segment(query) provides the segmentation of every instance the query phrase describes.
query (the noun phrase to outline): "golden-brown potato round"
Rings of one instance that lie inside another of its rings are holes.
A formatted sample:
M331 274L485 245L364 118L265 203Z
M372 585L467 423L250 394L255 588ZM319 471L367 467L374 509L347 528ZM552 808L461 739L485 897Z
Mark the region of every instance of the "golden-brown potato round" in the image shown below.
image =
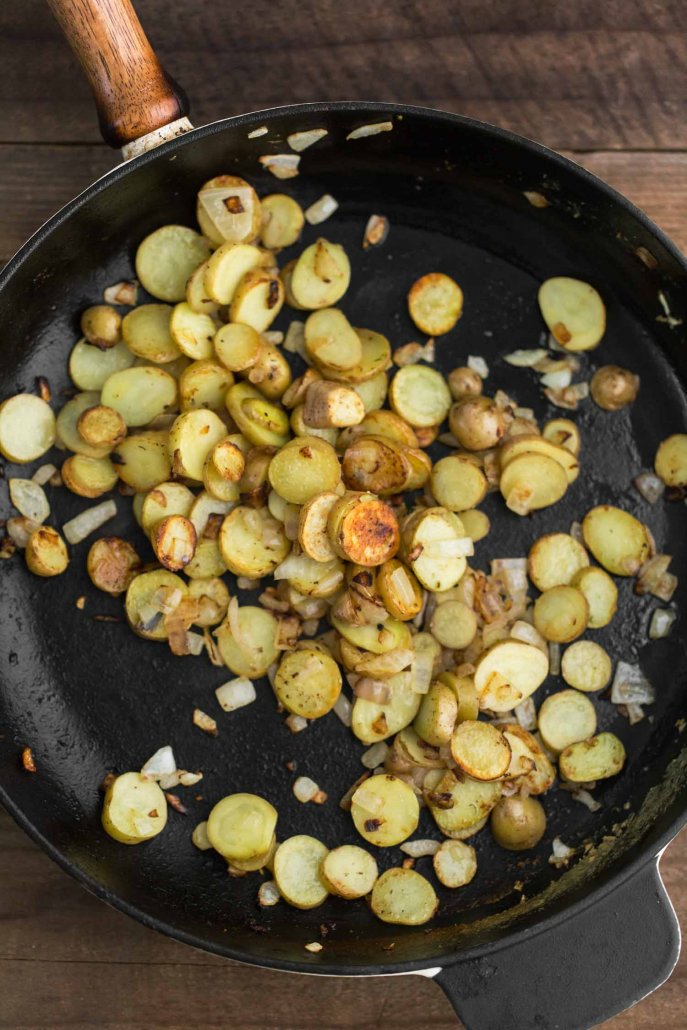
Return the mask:
M582 528L585 544L599 563L610 573L620 576L635 576L650 554L650 543L645 526L632 515L616 507L609 505L599 505L588 512L584 518Z
M452 888L457 888L465 885L473 879L477 871L477 865L475 849L461 841L448 839L444 841L433 857L433 865L436 876L445 887Z
M232 302L240 282L247 273L260 267L262 259L260 248L249 244L228 242L219 246L208 260L204 280L204 286L211 299L220 305L228 305Z
M232 573L255 579L269 575L284 559L290 550L290 543L285 535L283 525L273 518L267 509L257 509L244 506L236 506L225 518L220 531L219 546L224 562Z
M246 374L247 380L258 389L262 395L272 400L279 400L292 382L292 373L289 363L279 349L264 341L255 361L248 370Z
M545 591L555 586L569 585L580 569L589 566L589 558L583 546L574 537L564 533L551 533L541 537L532 545L528 557L528 576L539 591Z
M286 412L277 404L268 400L256 389L248 383L235 383L228 391L225 400L227 409L241 434L254 446L266 446L283 447L289 439L289 421Z
M120 480L138 492L146 492L169 479L171 471L171 460L168 450L168 432L160 430L148 430L127 436L118 446L117 455L112 456Z
M415 282L408 293L408 308L410 316L417 328L431 336L443 335L454 328L462 313L463 305L463 292L455 281L444 273L428 273Z
M412 869L392 868L385 871L375 883L370 899L370 905L373 912L380 920L395 925L417 926L428 922L435 914L439 906L439 901L433 888L427 879Z
M555 460L543 454L537 453L525 453L513 458L503 470L499 483L499 488L509 510L519 515L523 515L552 505L561 499L567 489L568 481L565 471Z
M422 697L419 711L415 718L413 727L418 736L427 743L437 747L448 745L454 729L458 710L458 705L455 694L451 688L442 682L435 682L430 687L427 693Z
M298 528L298 540L306 555L317 562L330 562L337 556L328 536L328 520L332 507L339 501L339 495L333 491L323 491L310 498L300 509Z
M332 709L340 694L342 683L341 674L337 663L329 656L314 649L304 649L284 654L275 677L274 690L279 700L289 712L310 719L320 718L325 715Z
M179 378L179 393L181 410L185 411L197 408L206 408L217 413L222 417L226 417L225 398L227 391L235 383L232 373L216 360L210 358L192 362L186 367Z
M469 451L482 451L496 446L505 434L512 416L496 405L491 397L468 395L452 404L449 414L449 428L462 447Z
M170 332L170 320L173 308L166 304L143 304L127 313L122 321L121 330L122 336L131 353L147 362L158 364L169 363L179 358L181 353Z
M451 393L454 400L458 401L470 396L478 396L482 394L483 388L483 380L474 370L466 366L461 366L452 370L448 376L448 382Z
M115 537L103 537L93 543L87 556L87 572L94 586L100 590L113 596L118 596L126 591L133 578L137 575L141 567L141 560L132 545L123 539Z
M599 567L590 567L579 569L569 584L581 591L586 598L589 606L589 618L588 625L590 629L602 628L610 623L616 613L618 605L618 591L614 582L607 572Z
M82 332L88 343L104 350L114 347L121 338L122 318L115 308L108 305L95 305L88 308L82 313L80 323Z
M48 526L40 526L29 536L25 551L25 558L28 569L36 575L47 578L59 575L65 571L69 563L69 556L65 542L57 530Z
M382 564L377 571L376 580L376 589L390 615L396 619L403 621L408 621L412 619L421 611L424 599L424 592L413 572L397 559L390 559Z
M284 302L284 289L280 278L267 270L258 268L246 273L237 284L230 306L230 321L249 325L261 333L267 330L279 313Z
M118 474L113 464L107 457L99 458L92 458L77 454L69 457L63 464L61 468L61 474L64 485L73 492L83 497L96 498L113 489L118 481Z
M168 447L175 475L203 482L203 467L206 459L216 444L226 436L226 426L217 414L207 409L193 409L182 413L176 418L169 432Z
M290 269L289 280L289 288L296 307L312 310L331 307L338 302L347 290L351 277L350 263L343 247L321 238L305 249ZM286 267L282 272L286 283L287 273Z
M167 823L167 803L165 795L157 782L144 779L139 772L128 772L115 777L107 788L104 798L101 820L104 829L114 840L129 845L135 845L151 839L161 833Z
M495 781L479 781L461 773L460 780L450 769L433 788L424 792L428 807L438 827L445 836L459 840L464 831L486 817L501 798L502 792L501 782Z
M543 682L549 671L548 657L537 647L517 640L502 640L486 649L477 660L474 676L474 684L479 698L480 708L498 712L511 710L536 691Z
M147 572L143 572L133 578L126 589L125 608L127 620L134 633L149 640L166 640L168 635L159 601L161 596L165 600L174 595L183 600L187 594L186 583L176 574L163 569Z
M354 440L345 450L341 468L345 485L351 490L374 493L384 497L400 493L403 489L411 473L409 462L402 449L392 441L366 435Z
M304 327L306 352L310 359L323 369L331 369L342 374L355 367L362 361L362 345L361 338L340 310L328 307L313 312L307 319Z
M343 845L328 852L323 861L321 871L323 879L330 892L346 899L354 899L366 896L373 888L378 876L377 863L373 856L357 845Z
M115 447L123 440L127 433L126 423L118 411L103 405L97 405L86 409L79 415L77 422L77 430L86 442L97 447Z
M554 460L564 469L568 483L574 482L579 474L579 462L577 456L564 447L556 445L538 434L528 433L517 435L513 438L505 441L500 451L500 461L501 467L504 471L510 462L523 455L542 455Z
M299 909L306 910L317 907L325 901L328 895L328 890L321 871L328 851L325 845L315 838L301 834L289 838L278 847L274 859L274 870L275 880L280 893L288 903Z
M196 546L196 532L191 520L181 515L171 515L162 519L153 529L151 535L151 543L157 559L163 567L173 572L181 571L192 561Z
M341 472L335 449L325 441L315 437L298 437L287 444L274 456L269 469L269 478L271 485L281 497L294 504L303 504L319 493L335 489L340 480Z
M599 368L594 374L590 383L590 392L593 400L601 408L607 411L617 411L635 402L639 389L640 381L637 375L616 365L609 365Z
M272 613L262 608L248 605L240 608L237 615L240 639L235 639L228 616L215 632L219 650L224 663L237 676L244 676L250 679L256 679L264 675L272 664L278 660L279 654L276 645L278 626L277 620Z
M210 454L211 461L222 478L230 482L239 482L244 473L246 466L246 459L242 451L234 440L229 436L225 436L215 444Z
M336 553L342 558L367 567L383 564L394 556L400 544L400 530L394 512L386 503L370 494L345 494L331 509L328 520L328 537Z
M539 843L546 829L546 815L543 807L539 801L532 797L514 796L501 799L492 812L490 823L492 834L497 843L506 850L517 851L532 849Z
M655 459L655 470L657 474L667 486L681 488L687 486L687 434L674 434L660 443Z
M589 615L589 606L584 594L573 586L555 586L543 592L535 602L533 615L535 627L546 640L558 643L568 643L578 638L587 627Z
M533 735L516 723L501 725L501 729L511 748L512 756L506 779L526 788L527 794L536 795L545 793L555 782L555 769L545 752Z
M404 560L409 564L422 585L431 591L441 591L450 589L456 585L463 575L467 566L466 556L473 553L472 542L465 535L459 516L440 507L418 510L404 522L402 537L402 552Z
M486 781L497 780L503 776L508 768L511 758L511 749L507 739L497 727L489 723L472 720L464 720L455 727L451 739L451 753L454 760L461 769L475 780Z
M217 625L225 618L230 600L228 588L222 579L213 576L192 579L189 585L189 596L198 600L198 614L193 623L200 627L207 627Z
M431 491L438 504L452 511L461 512L474 508L484 499L488 488L487 480L481 469L471 461L458 455L451 455L441 459L433 465L431 476Z

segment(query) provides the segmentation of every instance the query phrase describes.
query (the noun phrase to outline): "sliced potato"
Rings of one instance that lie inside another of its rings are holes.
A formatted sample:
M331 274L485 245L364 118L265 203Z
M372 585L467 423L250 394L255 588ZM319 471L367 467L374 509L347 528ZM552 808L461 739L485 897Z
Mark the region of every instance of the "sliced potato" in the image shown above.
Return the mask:
M262 608L251 606L244 606L239 609L236 621L238 625L239 635L238 639L234 634L228 617L215 632L220 653L225 664L237 676L244 676L250 679L256 679L266 674L268 668L278 659L279 653L276 646L278 622L272 613Z
M573 644L565 650L561 663L561 673L566 683L577 690L585 693L598 691L604 689L610 681L612 670L611 659L605 650L598 644L592 641L582 640Z
M361 399L363 403L366 413L377 410L382 408L386 400L388 389L388 380L385 372L379 372L369 379L358 383L352 383L352 387Z
M189 585L189 597L199 600L199 615L194 621L195 626L208 627L220 623L226 616L230 599L229 592L223 580L218 577L193 578Z
M687 434L674 434L661 442L657 451L654 464L656 473L667 486L679 488L687 486Z
M278 846L274 860L274 875L277 886L281 894L288 903L300 909L313 909L325 901L329 893L321 873L321 867L328 853L327 847L317 839L306 835L297 835L289 838Z
M465 720L456 725L451 738L451 753L458 766L473 779L484 781L500 779L506 772L511 761L511 751L509 743L501 731L495 726L489 723L472 720Z
M322 879L331 893L350 900L366 896L373 888L378 876L378 869L376 861L372 855L357 845L343 845L328 852L324 857L321 870Z
M531 796L515 796L502 798L491 814L491 829L496 842L505 849L513 851L528 850L536 846L544 834L546 827L546 816L542 804Z
M338 445L338 450L343 451L356 439L362 436L382 437L410 448L417 448L419 444L418 436L415 430L399 415L391 411L379 410L367 414L362 423L355 427L349 427L340 433Z
M327 528L329 515L333 506L339 499L338 494L333 491L323 491L310 498L300 509L298 528L298 542L307 556L318 562L330 562L337 557L328 536Z
M285 654L277 671L274 683L274 690L279 700L289 712L310 719L320 718L325 715L332 709L338 698L341 691L342 681L339 667L331 657L313 649L303 649Z
M104 457L112 450L109 444L96 445L88 443L81 435L78 429L78 422L84 412L98 404L100 398L98 392L91 391L78 394L66 403L57 415L56 428L57 440L63 444L65 448L76 453L95 458ZM2 423L2 409L0 409L0 432Z
M447 837L454 838L454 834L460 834L468 828L472 827L487 816L501 798L502 786L498 781L478 781L462 773L459 778L451 771L446 771L441 779L431 791L425 791L427 804L438 827Z
M416 512L405 522L402 535L402 555L422 585L432 591L448 590L456 585L463 575L467 566L466 556L473 553L472 541L466 537L459 516L441 507L434 507Z
M214 515L213 524L221 523L226 515L234 508L234 502L225 502L213 497L206 491L202 491L196 496L188 516L194 525L199 538L206 533L210 520Z
M176 515L189 516L195 498L191 491L184 484L173 482L162 482L146 494L142 503L140 523L145 533L150 534L157 523L167 516Z
M231 303L230 312L230 321L249 325L260 333L265 332L277 316L284 302L284 289L280 278L268 270L260 268L248 272L241 278L235 289Z
M118 446L117 454L112 456L119 478L128 486L139 492L146 492L169 479L171 472L171 461L168 449L168 432L159 430L147 430L126 437Z
M362 344L360 336L352 327L343 313L335 308L323 308L312 313L306 321L304 330L306 351L312 360L328 370L332 369L343 374L359 365L362 359Z
M203 482L203 468L206 460L216 444L226 436L226 426L217 414L207 409L194 409L182 413L175 420L169 432L168 446L175 475Z
M434 464L431 476L431 491L438 504L452 511L462 512L476 507L484 499L488 486L486 478L482 470L471 461L457 455L452 455L442 459Z
M557 462L565 471L568 483L574 482L579 474L579 462L577 456L563 446L559 446L541 436L534 434L528 433L526 434L519 434L505 442L500 451L500 460L501 468L505 469L512 460L525 454L540 454Z
M226 859L231 862L249 862L268 851L275 832L278 817L276 809L262 797L249 793L236 793L223 798L212 808L207 823L207 835L212 846Z
M318 357L318 363L326 373L327 378L346 382L357 388L376 381L375 397L382 388L385 399L388 388L388 381L384 372L391 366L391 347L387 338L381 334L372 330L357 327L355 331L360 339L362 354L360 361L355 365L342 371L335 366L327 365L322 358ZM381 407L381 403L376 407Z
M442 273L430 273L423 276L414 283L408 295L408 307L410 315L417 328L431 336L443 335L454 328L462 313L463 305L463 294L461 289L453 279Z
M113 489L118 481L118 474L113 464L107 457L99 458L93 458L82 455L72 455L62 465L61 474L64 485L74 493L83 497L96 498Z
M206 408L226 417L225 398L227 392L234 382L234 376L221 364L211 358L190 363L179 377L179 391L181 412L197 408Z
M207 492L216 499L226 502L238 502L240 495L239 484L224 479L220 474L212 460L212 451L206 457L203 467L203 484Z
M414 618L421 611L424 599L424 593L413 572L397 559L390 559L382 564L377 571L376 580L376 589L390 615L396 619L403 621L408 621Z
M441 424L447 416L452 402L452 398L444 377L435 369L422 365L408 365L398 370L391 381L389 389L389 402L392 410L402 417L413 427L431 427Z
M436 876L445 887L456 888L463 886L472 881L477 871L477 860L474 848L458 840L449 839L442 842L440 847L433 857L433 865Z
M195 313L217 316L221 306L211 298L205 287L205 277L207 270L207 260L196 268L188 279L186 286L186 301Z
M192 560L196 546L196 531L189 519L181 515L171 515L162 519L154 527L151 533L151 543L157 559L163 567L173 572L182 571Z
M448 671L439 674L439 681L450 687L454 693L458 704L456 724L467 720L477 720L479 712L479 703L473 677L467 676L460 676Z
M127 431L126 424L120 414L113 409L102 405L96 405L82 412L77 421L77 430L81 437L89 444L98 448L103 447L114 448L125 438Z
M370 900L371 910L381 920L389 924L416 926L427 922L435 915L439 905L439 901L429 881L413 869L391 868L381 875L373 888Z
M589 617L588 626L592 629L604 627L610 623L617 609L618 603L618 591L615 584L607 572L597 567L588 567L578 571L571 581L571 585L581 591L587 600L589 607Z
M88 343L85 339L80 339L74 346L70 354L69 363L69 373L73 382L80 390L89 391L100 391L109 376L116 372L132 366L136 358L122 340L113 347L103 350Z
M574 537L564 533L550 533L541 537L533 544L528 556L528 576L539 591L545 591L556 586L569 585L579 570L589 566L589 558L585 549Z
M160 595L170 596L179 592L181 601L187 594L187 587L183 580L175 574L166 570L139 573L130 583L126 593L125 606L127 621L135 634L150 640L167 640L167 633L161 607L156 603Z
M49 450L56 438L56 423L54 414L47 402L31 394L18 394L9 398L0 405L0 451L7 460L18 463L25 463L36 460Z
M255 190L243 178L227 175L221 175L212 178L203 185L198 194L196 216L200 227L205 237L215 244L252 242L258 236L262 222L261 203Z
M353 706L351 728L355 736L363 743L368 745L384 740L409 726L417 714L422 699L420 694L414 691L408 677L404 672L392 677L387 681L391 688L391 697L388 703L383 705L357 697Z
M621 576L634 576L649 557L651 550L649 538L645 526L632 515L616 507L609 505L600 505L590 510L583 519L582 528L585 543L598 562L610 573Z
M326 598L331 597L339 591L344 581L344 564L336 557L328 562L319 562L304 554L292 554L275 572L275 579L286 579L291 586L300 594L306 597Z
M101 403L112 408L118 412L129 427L145 426L158 416L173 409L177 399L177 384L175 379L161 368L153 366L138 366L115 372L107 379L102 389Z
M103 537L92 544L87 557L87 571L93 585L100 590L113 596L118 596L125 592L134 577L140 572L141 562L139 556L131 544L117 537Z
M489 518L485 513L479 510L468 510L466 511L461 511L460 516L464 530L471 539L475 543L487 536L491 526Z
M526 453L513 459L503 471L499 483L499 487L509 509L520 516L555 504L565 493L568 483L564 469L554 460L542 454Z
M286 557L290 548L290 543L286 537L283 525L271 516L268 510L237 506L226 517L220 530L219 545L223 560L227 566L234 574L256 579L269 575Z
M346 448L342 463L342 473L345 484L351 490L373 493L383 497L396 495L403 491L412 475L412 471L407 454L404 449L391 440L364 435L354 441Z
M421 697L421 704L413 725L414 730L420 738L429 744L438 747L448 745L457 719L458 705L454 691L443 682L434 682L430 687L426 694Z
M167 820L167 803L165 795L157 782L144 779L139 772L128 772L115 777L107 788L103 802L102 817L102 825L109 836L121 843L132 845L138 844L157 836L165 827Z
M291 245L297 241L302 231L305 222L303 210L297 202L289 196L284 194L271 194L262 198L261 204L262 212L262 223L260 231L261 242L268 250L278 250Z
M186 575L192 580L197 579L206 580L210 578L222 576L227 570L220 551L217 540L201 537L197 541L192 558L185 568Z
M213 348L213 342L217 327L217 323L213 317L206 313L197 313L185 300L175 306L171 312L169 324L169 331L176 349L194 361L211 359L214 353Z
M588 782L608 778L618 774L623 767L626 757L625 749L618 737L611 733L606 732L596 735L590 739L572 744L561 753L559 763L561 776L572 782Z
M558 643L568 643L578 638L587 627L589 615L589 606L585 596L577 588L570 586L555 586L543 592L535 602L533 615L535 628L546 640Z
M545 746L555 754L559 754L570 745L591 737L595 734L597 727L596 711L591 701L582 693L576 690L563 690L551 695L545 699L538 711L538 729Z
M474 676L474 683L479 699L480 708L498 712L511 710L536 691L548 675L549 667L548 659L539 648L523 642L512 640L504 640L493 645L484 652L477 661Z
M279 406L263 397L257 389L246 383L235 383L226 394L226 407L241 433L255 446L266 446L283 447L289 437L289 422L286 412Z
M170 333L170 318L173 310L171 306L166 304L144 304L127 313L122 322L122 336L131 353L148 362L156 364L162 364L176 360L181 354Z
M513 418L509 410L496 404L495 400L491 397L467 395L452 405L449 412L449 425L451 432L467 452L483 451L497 446L504 437Z
M606 310L600 295L590 284L568 277L554 277L543 282L538 293L539 306L543 319L556 341L568 351L586 351L598 346L606 330Z
M223 243L212 255L208 261L205 274L204 286L211 299L221 305L230 305L240 282L246 274L260 267L262 260L262 254L258 247L244 243Z
M147 236L138 247L135 260L136 274L143 287L155 298L167 302L175 303L184 300L187 280L197 266L210 256L210 248L206 239L190 228L176 225L166 225Z
M273 457L268 473L270 484L277 493L290 503L303 504L321 492L334 490L339 482L341 474L338 459L333 447L325 441L315 437L298 437L287 444Z
M356 828L360 835L369 842L380 847L394 846L407 839L416 830L419 820L419 805L417 797L410 786L403 780L389 774L380 774L368 778L358 787L351 799L351 815Z
M400 532L394 511L385 503L369 493L346 493L331 508L328 520L328 537L335 551L340 557L366 567L380 565L392 558L398 549L400 541Z
M463 650L468 647L475 637L477 630L477 617L472 609L460 601L447 601L437 606L431 620L431 632L442 646L457 650Z
M88 343L103 350L113 347L120 341L122 320L121 315L112 306L103 304L89 307L81 314L80 327Z
M273 400L279 400L291 384L292 378L291 368L283 354L277 347L265 342L263 337L263 343L256 360L247 372L248 381L254 385L266 398Z
M41 525L30 534L27 541L25 551L25 559L27 567L33 574L47 578L62 574L70 563L66 545L62 537L54 528Z
M543 428L542 433L543 438L557 446L564 448L574 455L578 457L581 447L581 439L579 430L577 426L573 421L563 418L558 418L548 421Z
M337 444L339 432L336 428L317 428L306 425L303 418L304 405L300 404L292 410L290 418L290 426L291 430L295 436L317 436L333 446Z
M303 408L303 420L306 425L316 428L339 428L359 424L365 417L364 403L353 389L336 382L322 380L310 385Z
M304 250L293 266L290 275L290 292L299 307L310 310L330 307L337 303L347 290L351 277L350 263L343 247L321 238Z
M548 757L535 738L518 724L502 724L501 729L511 748L511 761L506 778L518 785L525 784L528 794L536 795L544 793L551 787L555 780L555 770Z

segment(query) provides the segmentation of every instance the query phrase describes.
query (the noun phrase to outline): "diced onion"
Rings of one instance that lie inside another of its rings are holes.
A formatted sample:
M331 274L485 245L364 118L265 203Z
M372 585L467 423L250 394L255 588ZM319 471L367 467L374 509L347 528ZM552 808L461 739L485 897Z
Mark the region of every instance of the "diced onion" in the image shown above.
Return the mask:
M9 482L9 494L12 505L23 515L41 525L50 515L50 506L43 488L36 482L31 479L11 478Z
M272 907L279 903L281 896L275 881L271 880L262 883L259 888L258 893L258 902L261 907Z
M490 562L491 576L498 576L503 580L508 591L511 596L526 595L528 590L527 563L527 558L506 558L502 559L495 559Z
M618 710L624 713L627 717L631 726L636 724L645 718L645 714L642 705L634 703L630 703L630 704L618 706Z
M335 714L346 727L350 727L352 719L352 706L350 700L341 692L333 708Z
M212 636L207 628L203 629L203 634L206 650L211 662L214 666L223 667L224 663L216 643Z
M140 771L141 775L144 779L157 780L164 776L172 774L177 771L177 763L171 746L167 745L157 750L144 764Z
M285 719L285 723L291 732L295 734L301 732L306 729L308 724L306 719L299 715L291 714Z
M489 368L484 358L480 356L468 355L466 363L467 367L476 373L480 378L484 379L488 377L489 373Z
M572 371L569 367L558 370L549 372L541 376L541 384L554 390L561 390L569 387L572 380Z
M188 787L193 786L203 779L203 774L200 772L193 773L185 770L178 770L179 782L182 786Z
M306 803L312 801L319 791L319 787L317 783L307 776L299 776L295 781L292 789L294 795L299 802Z
M514 708L513 712L517 721L522 728L528 731L536 729L537 725L537 718L535 706L533 699L530 696Z
M383 740L374 744L363 753L361 757L361 761L364 767L371 770L384 763L390 751L389 747Z
M393 124L390 120L384 122L367 124L359 127L350 132L346 137L348 141L371 136L393 130Z
M55 465L49 463L41 466L36 470L32 476L32 481L42 487L47 484L50 480L58 471Z
M663 495L665 490L665 485L661 479L654 473L649 471L644 471L637 475L633 481L634 486L646 501L651 504L655 504Z
M256 700L256 692L253 683L245 677L238 677L216 688L215 694L221 708L225 711L230 712L247 705Z
M193 722L198 728L211 735L217 735L217 724L215 720L200 709L195 708L193 712Z
M545 395L550 402L556 406L568 410L577 410L580 401L588 397L589 393L589 384L586 382L580 382L557 390L547 386L544 391Z
M314 954L320 953L323 949L323 945L319 942L311 942L304 945L305 949Z
M434 659L433 653L427 650L423 650L415 652L411 668L412 688L415 693L424 694L428 692L432 679Z
M284 342L283 348L290 353L296 353L302 356L305 354L305 338L304 329L305 323L294 319L289 325Z
M291 178L298 175L298 169L300 161L300 155L296 154L276 154L272 155L264 155L259 157L260 163L277 178L282 180Z
M186 643L187 653L196 656L201 654L205 646L205 642L202 634L186 630Z
M7 533L10 538L18 548L23 549L27 546L28 540L31 534L39 527L39 523L24 516L10 517L6 523L6 529Z
M277 330L268 330L261 333L262 337L265 341L273 346L280 346L284 341L284 332Z
M241 242L250 232L253 218L254 198L253 190L246 186L242 187L234 186L230 187L211 187L201 190L198 195L199 204L220 236L228 242ZM236 199L238 211L234 212L228 208L226 202L229 198Z
M474 552L474 543L471 538L467 537L442 540L435 540L423 546L422 556L432 559L452 558L473 556Z
M267 134L269 130L267 126L262 126L253 130L247 134L247 138L251 139L258 138L262 136Z
M356 678L355 683L351 683L350 674L349 675L349 681L356 696L363 699L374 703L383 705L389 703L391 696L391 686L387 681L372 679L374 678L361 676Z
M560 644L552 642L549 642L548 646L549 658L549 671L551 675L559 675L561 668L561 651Z
M564 843L559 837L555 837L552 842L552 854L549 858L549 863L558 868L567 865L570 860L575 854L575 850Z
M103 295L105 303L123 306L136 306L138 299L138 282L134 280L121 281L106 288Z
M419 840L406 841L400 845L400 850L405 854L412 858L417 859L434 855L439 849L441 845L439 841L428 839L417 839Z
M561 785L562 789L569 791L573 800L583 804L592 812L599 811L602 807L601 803L593 797L591 793L580 785L576 783L569 783L563 782Z
M328 130L321 128L317 128L289 134L286 139L289 145L294 151L301 152L308 148L328 134Z
M582 527L581 523L575 521L570 524L569 534L580 544L584 544L584 539L583 534Z
M320 224L329 218L339 207L338 203L333 196L329 194L325 194L304 211L305 218L308 223L312 225L316 225Z
M653 640L664 638L670 634L673 625L677 617L677 613L671 609L655 609L652 615L649 627L649 638Z
M514 639L530 644L538 648L548 656L549 652L549 648L547 643L544 638L534 626L522 620L517 620L510 629L510 636Z
M62 526L67 541L74 546L98 529L117 514L117 509L114 500L109 500L85 510Z
M369 218L365 228L363 240L363 249L368 249L369 247L381 245L385 240L388 234L389 228L389 220L384 216L372 214Z
M548 352L544 349L534 349L528 350L524 349L520 349L504 356L504 360L513 367L532 367L544 358L548 357Z
M642 672L639 666L619 661L616 670L611 690L611 702L615 704L652 704L655 700L655 693L654 689Z

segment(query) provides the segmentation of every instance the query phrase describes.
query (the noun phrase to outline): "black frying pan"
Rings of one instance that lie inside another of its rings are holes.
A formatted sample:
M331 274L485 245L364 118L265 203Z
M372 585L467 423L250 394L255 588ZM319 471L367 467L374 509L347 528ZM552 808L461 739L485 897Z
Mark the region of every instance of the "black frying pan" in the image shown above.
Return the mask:
M476 839L480 875L461 892L442 891L440 912L429 928L410 929L379 924L361 903L330 901L315 911L256 907L256 878L230 879L218 857L194 850L189 832L218 798L233 790L257 790L278 806L283 832L311 832L331 845L357 839L349 817L335 805L301 806L291 794L290 758L335 798L359 775L361 747L332 715L293 738L276 715L270 690L265 685L256 704L227 718L213 741L191 726L191 709L206 705L223 674L198 659L181 660L132 635L121 619L121 604L93 591L84 572L88 541L76 547L68 574L54 581L38 581L16 559L2 564L0 798L19 823L57 862L93 892L151 927L206 950L250 963L300 972L347 975L413 972L435 975L467 1026L481 1030L589 1027L640 999L667 978L679 953L679 927L657 871L657 857L686 820L687 788L679 720L687 717L687 659L682 624L667 639L645 647L649 603L631 597L631 583L621 582L621 616L596 638L615 656L639 661L658 690L649 718L631 728L608 701L596 701L600 726L618 733L629 749L627 769L595 792L604 807L594 815L557 789L545 797L549 826L540 847L525 856L502 852L485 832ZM506 513L497 495L485 504L495 527L475 559L522 554L542 532L563 529L600 500L619 504L647 522L685 583L687 568L683 504L647 505L631 487L633 474L650 465L659 440L685 427L687 360L683 327L662 321L661 290L677 320L685 318L687 263L662 233L628 202L580 168L531 142L457 116L391 105L342 103L295 107L232 118L188 133L113 170L54 217L27 243L0 276L4 395L33 388L35 375L48 376L57 405L69 384L65 365L81 309L101 298L104 286L131 275L134 247L150 230L169 221L191 224L198 185L214 174L239 172L265 193L279 185L258 165L258 154L280 152L289 132L323 126L329 136L303 155L301 176L285 185L305 205L327 190L341 203L326 232L355 254L353 280L344 305L353 322L382 329L396 345L413 337L402 300L411 281L429 269L453 273L466 291L466 312L457 330L438 344L438 365L447 371L471 353L483 354L492 368L489 389L503 387L544 414L543 400L527 373L511 370L498 356L513 348L536 346L542 329L535 299L538 282L553 274L571 274L594 282L608 303L609 331L591 363L619 362L642 376L640 399L630 410L612 416L587 403L579 416L584 442L583 473L562 502L525 520ZM53 2L73 37L97 39L99 56L82 57L95 83L109 140L120 143L184 115L180 99L155 62L125 2ZM136 768L162 743L171 743L186 767L203 769L202 801L189 801L189 817L174 813L164 835L139 848L121 847L100 831L98 785L107 771ZM386 247L360 251L361 231L370 212L387 214L392 228ZM595 845L566 872L547 863L556 834L572 846ZM394 131L353 143L344 138L357 125L391 118ZM84 506L66 491L52 492L57 525ZM129 503L122 497L112 533L132 534ZM31 776L20 768L19 751L31 745L39 771ZM534 188L549 197L550 207L535 210L522 194ZM320 955L307 953L304 944L321 938L321 924L329 928ZM252 141L247 133L263 123L270 133ZM382 865L398 864L396 849L382 856ZM420 835L436 832L425 814ZM541 693L561 688L553 676Z

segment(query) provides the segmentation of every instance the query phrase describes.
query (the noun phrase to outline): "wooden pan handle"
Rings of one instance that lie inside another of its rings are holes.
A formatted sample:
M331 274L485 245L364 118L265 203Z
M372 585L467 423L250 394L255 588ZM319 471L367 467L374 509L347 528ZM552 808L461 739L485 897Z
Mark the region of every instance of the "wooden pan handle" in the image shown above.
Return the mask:
M188 112L188 102L184 93L162 68L141 26L130 0L48 0L49 5L88 78L96 102L101 132L106 142L114 147L121 147L184 117Z

